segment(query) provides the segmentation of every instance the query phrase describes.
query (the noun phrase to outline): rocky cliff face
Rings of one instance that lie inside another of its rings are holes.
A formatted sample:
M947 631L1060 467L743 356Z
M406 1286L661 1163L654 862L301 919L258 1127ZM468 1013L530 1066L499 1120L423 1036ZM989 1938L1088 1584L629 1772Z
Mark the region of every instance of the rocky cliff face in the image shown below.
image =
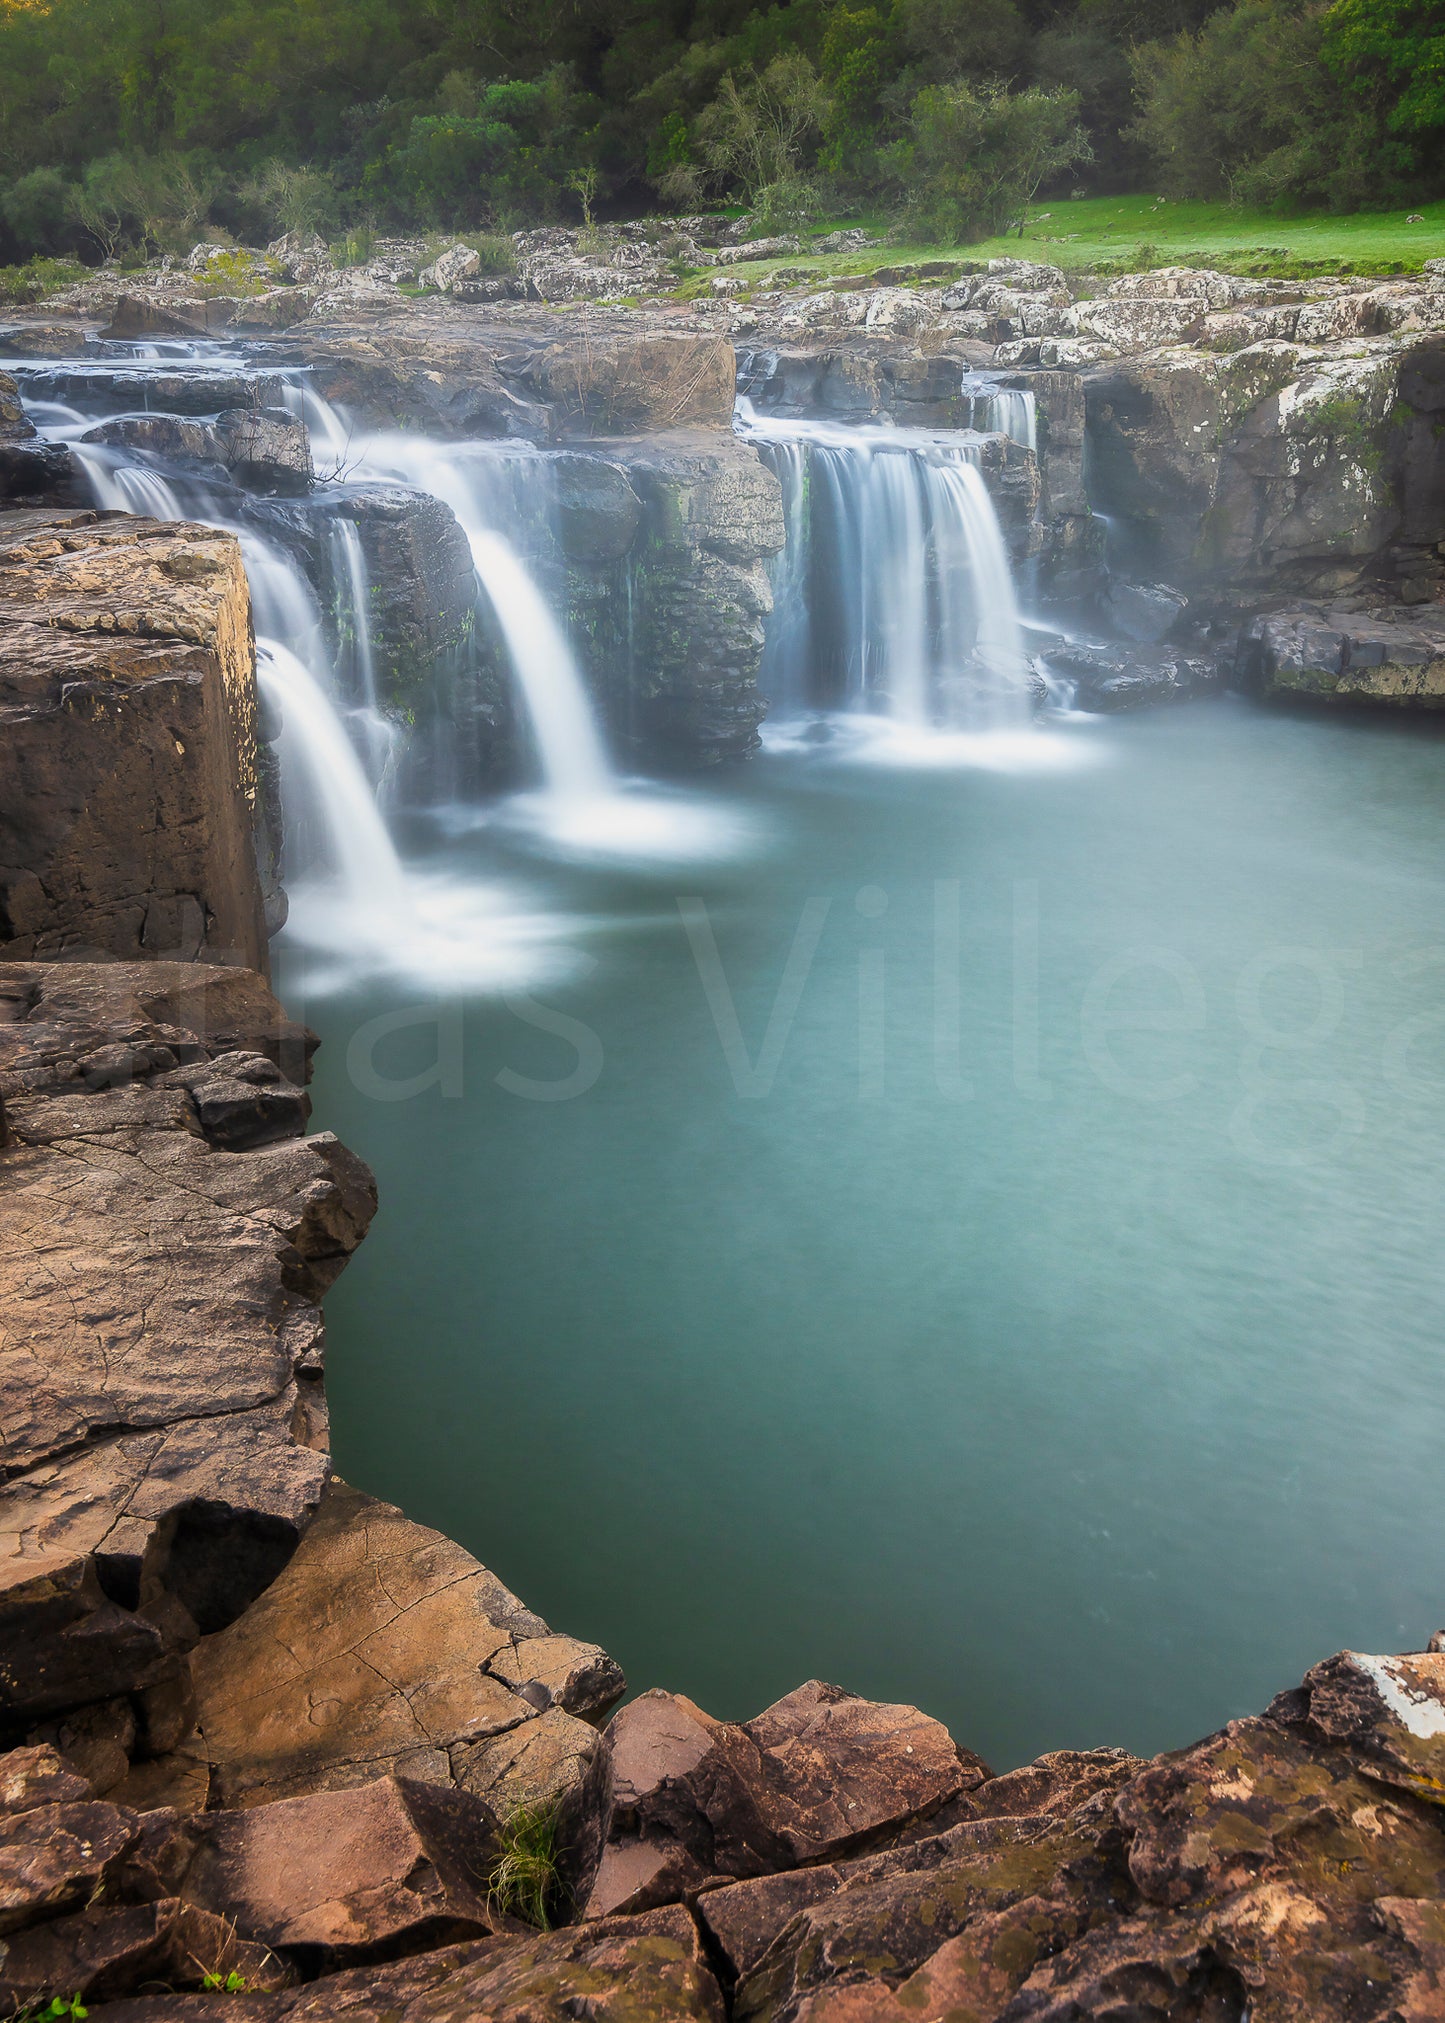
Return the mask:
M17 957L89 953L194 957L265 965L265 933L251 830L258 802L255 738L256 706L248 590L237 542L204 527L167 525L86 511L0 512L0 715L0 948Z

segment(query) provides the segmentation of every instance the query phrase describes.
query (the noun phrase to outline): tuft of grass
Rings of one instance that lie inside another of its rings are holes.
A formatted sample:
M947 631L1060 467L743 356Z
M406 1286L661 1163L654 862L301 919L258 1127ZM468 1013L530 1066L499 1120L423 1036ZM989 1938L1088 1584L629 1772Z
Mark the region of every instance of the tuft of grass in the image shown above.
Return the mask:
M332 258L340 268L353 268L366 265L374 255L377 234L368 226L356 226L349 230L343 238L331 243L329 248Z
M522 1804L501 1824L498 1855L488 1878L488 1896L498 1908L544 1931L550 1931L563 1894L559 1865L558 1819L555 1806Z
M517 273L516 251L509 236L498 233L483 233L460 241L478 253L480 264L479 273L490 276L507 276Z

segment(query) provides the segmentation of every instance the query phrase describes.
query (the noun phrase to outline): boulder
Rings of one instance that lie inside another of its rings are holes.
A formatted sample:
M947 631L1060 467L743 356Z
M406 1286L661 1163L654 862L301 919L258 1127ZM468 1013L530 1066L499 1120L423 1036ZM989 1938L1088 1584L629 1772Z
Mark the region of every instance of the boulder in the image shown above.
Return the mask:
M685 1911L668 1910L528 1937L497 1937L446 1947L394 1962L327 1976L253 2009L247 1996L226 1997L226 2013L244 2023L275 2023L293 2015L298 2023L468 2023L570 2023L583 2016L595 2023L724 2023L723 1999L697 1932ZM167 2005L131 2003L116 2008L106 2023L159 2023Z
M1438 1806L1445 1805L1445 1651L1433 1649L1423 1653L1395 1656L1342 1652L1309 1670L1297 1695L1286 1695L1269 1710L1276 1718L1299 1727L1314 1737L1337 1745L1364 1775L1402 1789Z
M328 515L352 521L359 537L366 574L371 645L379 691L386 702L425 715L439 671L457 654L472 633L477 597L477 577L469 543L452 510L429 492L379 485L349 485L328 495L321 503Z
M268 1947L240 1939L230 1918L210 1914L174 1897L143 1904L113 1907L102 1901L11 1937L0 1960L0 1998L20 2008L43 2008L50 1999L108 2004L135 1992L162 1987L171 1990L223 1989L230 1975L258 1995L285 1986L293 1977Z
M0 1817L0 1937L85 1903L115 1883L139 1836L138 1816L106 1802L79 1800L50 1803Z
M1164 638L1187 608L1188 598L1166 585L1134 583L1120 577L1110 577L1104 599L1108 620L1124 637L1139 643L1152 644Z
M559 540L564 553L574 560L591 563L618 561L633 547L644 511L623 467L601 457L570 453L557 457L551 468L555 492Z
M1120 1792L1113 1809L1128 1839L1128 1872L1147 1901L1171 1908L1207 1903L1267 1880L1292 1879L1308 1892L1321 1887L1344 1901L1369 1902L1382 1895L1417 1894L1438 1899L1445 1887L1445 1844L1436 1807L1360 1773L1348 1755L1266 1717L1236 1721L1205 1742L1145 1766Z
M475 249L458 244L445 251L420 273L419 279L423 285L433 287L444 292L477 274L480 267L480 259Z
M870 296L864 326L870 334L894 336L899 335L914 335L933 324L938 319L935 305L914 291L898 288L879 289Z
M798 237L790 235L776 235L721 247L715 254L716 265L726 266L745 261L761 261L796 255L802 251L802 242Z
M504 1817L543 1783L540 1761L504 1765L477 1746L560 1713L566 1741L579 1727L595 1756L596 1732L572 1716L599 1717L625 1690L621 1672L601 1651L553 1633L462 1548L387 1505L333 1482L315 1521L289 1564L258 1601L229 1628L202 1641L191 1658L201 1729L218 1799L234 1808L302 1792L355 1785L387 1772L468 1786Z
M18 959L85 953L197 957L263 966L266 946L251 827L259 790L255 753L256 704L248 588L236 538L208 528L66 511L0 513L0 779L0 953Z
M114 417L87 430L82 441L132 449L170 461L216 464L226 462L226 449L214 424L189 417L158 414L139 414Z
M1049 649L1046 658L1050 669L1075 685L1075 706L1092 712L1111 713L1159 703L1191 700L1222 685L1222 670L1212 657L1163 646L1094 646L1082 642Z
M759 1876L837 1857L915 1826L986 1778L986 1766L956 1746L943 1727L909 1707L878 1705L814 1680L743 1725L717 1722L684 1697L651 1691L621 1710L606 1730L612 1763L607 1838L588 1904L588 1915L610 1915L619 1908L639 1909L695 1891L711 1878Z
M313 472L309 432L303 420L284 408L227 409L217 416L214 426L227 465L240 483L269 491L304 492L312 482Z
M1173 299L1148 296L1125 298L1107 296L1079 303L1067 313L1066 327L1077 335L1102 341L1125 352L1176 344L1199 335L1209 304L1202 298Z
M288 231L267 246L267 257L287 280L293 283L317 283L328 279L334 270L334 263L325 241L317 234Z
M18 387L13 377L0 372L0 442L14 442L34 438L35 430L25 413Z
M1361 612L1305 604L1264 614L1249 622L1241 638L1238 660L1240 684L1268 699L1364 707L1435 709L1445 707L1445 617L1430 608L1400 607Z
M207 1813L195 1823L199 1843L180 1886L186 1901L234 1922L238 1934L302 1960L313 1971L516 1928L491 1897L489 1880L500 1853L496 1818L480 1801L464 1793L388 1776L341 1791L318 1792L238 1812Z

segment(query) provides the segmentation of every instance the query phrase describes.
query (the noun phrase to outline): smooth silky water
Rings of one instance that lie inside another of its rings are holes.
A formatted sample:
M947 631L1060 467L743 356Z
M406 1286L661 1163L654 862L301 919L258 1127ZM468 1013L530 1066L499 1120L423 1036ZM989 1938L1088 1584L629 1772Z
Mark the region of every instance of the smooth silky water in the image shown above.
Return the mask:
M889 739L793 737L708 791L738 847L709 866L568 857L497 823L461 830L432 867L512 893L555 927L527 996L453 998L423 977L315 984L300 951L278 964L287 1003L321 1030L315 1116L374 1163L383 1203L371 1236L328 1301L329 1389L339 1470L461 1539L557 1626L606 1644L638 1688L660 1683L742 1717L810 1674L925 1707L1000 1766L1061 1745L1173 1746L1255 1708L1335 1647L1417 1648L1442 1621L1445 1395L1438 1378L1445 1083L1438 1012L1445 965L1445 746L1418 726L1273 715L1219 700L1125 720L1074 719L963 766L910 766Z

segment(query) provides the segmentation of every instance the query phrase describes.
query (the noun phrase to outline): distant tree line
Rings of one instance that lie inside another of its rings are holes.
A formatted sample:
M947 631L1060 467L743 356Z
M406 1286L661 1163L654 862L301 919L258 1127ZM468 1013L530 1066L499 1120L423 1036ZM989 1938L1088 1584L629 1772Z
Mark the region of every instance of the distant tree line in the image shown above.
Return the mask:
M598 0L0 0L0 260L66 254L92 259L185 248L206 231L254 242L290 228L332 237L359 229L513 229L527 223L742 202L780 226L806 215L890 214L932 236L959 243L1005 226L1039 189L1159 187L1166 195L1341 208L1419 200L1445 188L1445 0L1245 0L1217 9L1207 0Z

